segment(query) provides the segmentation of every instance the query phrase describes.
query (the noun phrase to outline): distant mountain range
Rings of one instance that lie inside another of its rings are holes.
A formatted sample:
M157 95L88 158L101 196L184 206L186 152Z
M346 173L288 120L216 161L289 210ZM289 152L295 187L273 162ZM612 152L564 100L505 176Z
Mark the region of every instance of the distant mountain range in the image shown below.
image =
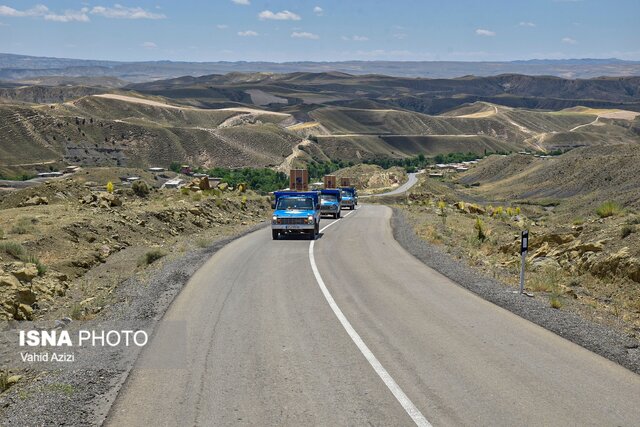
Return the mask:
M402 77L451 78L473 75L478 76L493 76L505 74L547 75L573 79L578 78L640 76L640 61L626 61L615 59L592 59L536 60L500 62L413 61L353 61L331 62L287 62L283 63L267 62L176 62L170 61L126 62L40 57L0 53L0 80L11 81L27 80L39 77L57 76L64 77L110 77L132 82L141 82L185 76L198 76L236 72L258 72L281 73L304 72L340 72L358 75L377 74Z

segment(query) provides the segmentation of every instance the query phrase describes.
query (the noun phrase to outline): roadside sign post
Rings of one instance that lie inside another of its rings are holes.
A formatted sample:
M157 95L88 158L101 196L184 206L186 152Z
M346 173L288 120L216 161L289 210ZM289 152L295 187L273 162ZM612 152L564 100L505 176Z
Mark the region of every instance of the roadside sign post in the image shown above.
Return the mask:
M526 263L526 257L528 249L529 233L528 229L521 232L521 261L520 282L519 293L522 294L524 293L525 267Z

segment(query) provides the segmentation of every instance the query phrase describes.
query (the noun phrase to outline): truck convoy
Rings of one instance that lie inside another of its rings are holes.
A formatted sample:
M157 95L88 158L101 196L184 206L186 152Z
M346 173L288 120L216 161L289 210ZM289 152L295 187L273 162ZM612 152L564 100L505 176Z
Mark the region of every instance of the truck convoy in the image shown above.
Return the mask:
M280 234L285 234L298 233L307 234L310 240L314 240L319 233L319 225L321 214L319 199L319 193L315 191L279 191L274 193L275 197L275 210L272 217L272 238L275 240L279 238Z
M303 169L292 169L290 175L290 186L288 190L274 192L275 200L273 204L274 210L271 223L272 239L277 240L281 235L294 234L301 234L306 235L313 241L319 233L319 226L321 215L329 215L336 219L341 218L341 209L345 206L353 210L357 202L357 194L355 188L349 186L336 188L337 180L335 175L328 175L324 177L324 189L317 191L308 191L308 172ZM344 177L340 183L345 183ZM346 184L350 184L348 178Z

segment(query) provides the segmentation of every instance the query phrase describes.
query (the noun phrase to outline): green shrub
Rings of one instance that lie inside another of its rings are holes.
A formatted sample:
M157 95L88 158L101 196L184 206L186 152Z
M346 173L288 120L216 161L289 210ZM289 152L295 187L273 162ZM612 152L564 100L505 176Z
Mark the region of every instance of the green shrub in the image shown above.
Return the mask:
M631 225L639 225L640 223L640 216L635 216L627 221L628 224Z
M162 258L167 255L167 253L159 249L156 249L149 251L139 260L138 265L140 266L149 265Z
M36 219L30 218L25 218L23 217L18 220L16 224L11 228L10 233L13 234L20 234L18 235L28 234L33 231L33 223L38 221Z
M31 263L35 264L38 271L38 275L41 276L45 274L47 270L47 267L41 263L39 259L33 255L28 254L26 250L23 246L18 243L14 242L0 242L0 251L4 252L9 255L23 262L27 263Z
M4 231L1 227L0 229L0 239L3 239L4 237Z
M202 200L202 193L194 193L192 197L193 201L194 201L198 202Z
M0 370L0 393L8 389L8 372L5 370Z
M487 236L485 226L482 220L478 217L477 216L476 221L474 227L477 233L477 239L482 242L486 241Z
M24 247L19 243L13 242L7 241L9 242L0 242L0 250L15 258L19 259L26 255L26 251Z
M188 188L184 187L183 186L180 190L180 191L182 195L187 195L187 197L190 193L190 190Z
M617 203L613 201L607 201L600 205L596 210L597 215L602 218L610 217L612 216L619 215L622 211L622 207Z
M623 226L621 230L621 238L625 238L636 231L636 228L632 225L627 224Z
M74 320L80 320L82 319L84 314L84 310L82 306L78 303L74 303L71 308L71 312L70 317Z
M150 188L148 184L143 180L136 180L138 181L134 181L132 185L132 189L137 196L142 197L146 197L150 192Z
M559 296L555 294L551 294L549 298L550 306L555 309L559 309L563 306L562 301Z

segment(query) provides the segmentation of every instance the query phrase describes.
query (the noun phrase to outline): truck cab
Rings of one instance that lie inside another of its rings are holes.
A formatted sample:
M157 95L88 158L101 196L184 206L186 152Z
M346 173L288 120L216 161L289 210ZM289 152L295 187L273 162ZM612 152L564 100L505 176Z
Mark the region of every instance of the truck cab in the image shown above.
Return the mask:
M331 215L334 219L340 218L341 206L341 199L342 201L341 191L337 189L324 189L320 191L320 209L322 215Z
M342 204L341 204L343 208L347 208L353 210L357 204L357 190L353 187L340 187L340 189L342 200Z
M295 192L297 191L279 191L274 193L275 199L271 226L272 230L272 238L275 240L279 238L280 234L304 234L308 236L310 240L314 240L319 232L319 225L321 214L319 197L319 193L315 191Z

